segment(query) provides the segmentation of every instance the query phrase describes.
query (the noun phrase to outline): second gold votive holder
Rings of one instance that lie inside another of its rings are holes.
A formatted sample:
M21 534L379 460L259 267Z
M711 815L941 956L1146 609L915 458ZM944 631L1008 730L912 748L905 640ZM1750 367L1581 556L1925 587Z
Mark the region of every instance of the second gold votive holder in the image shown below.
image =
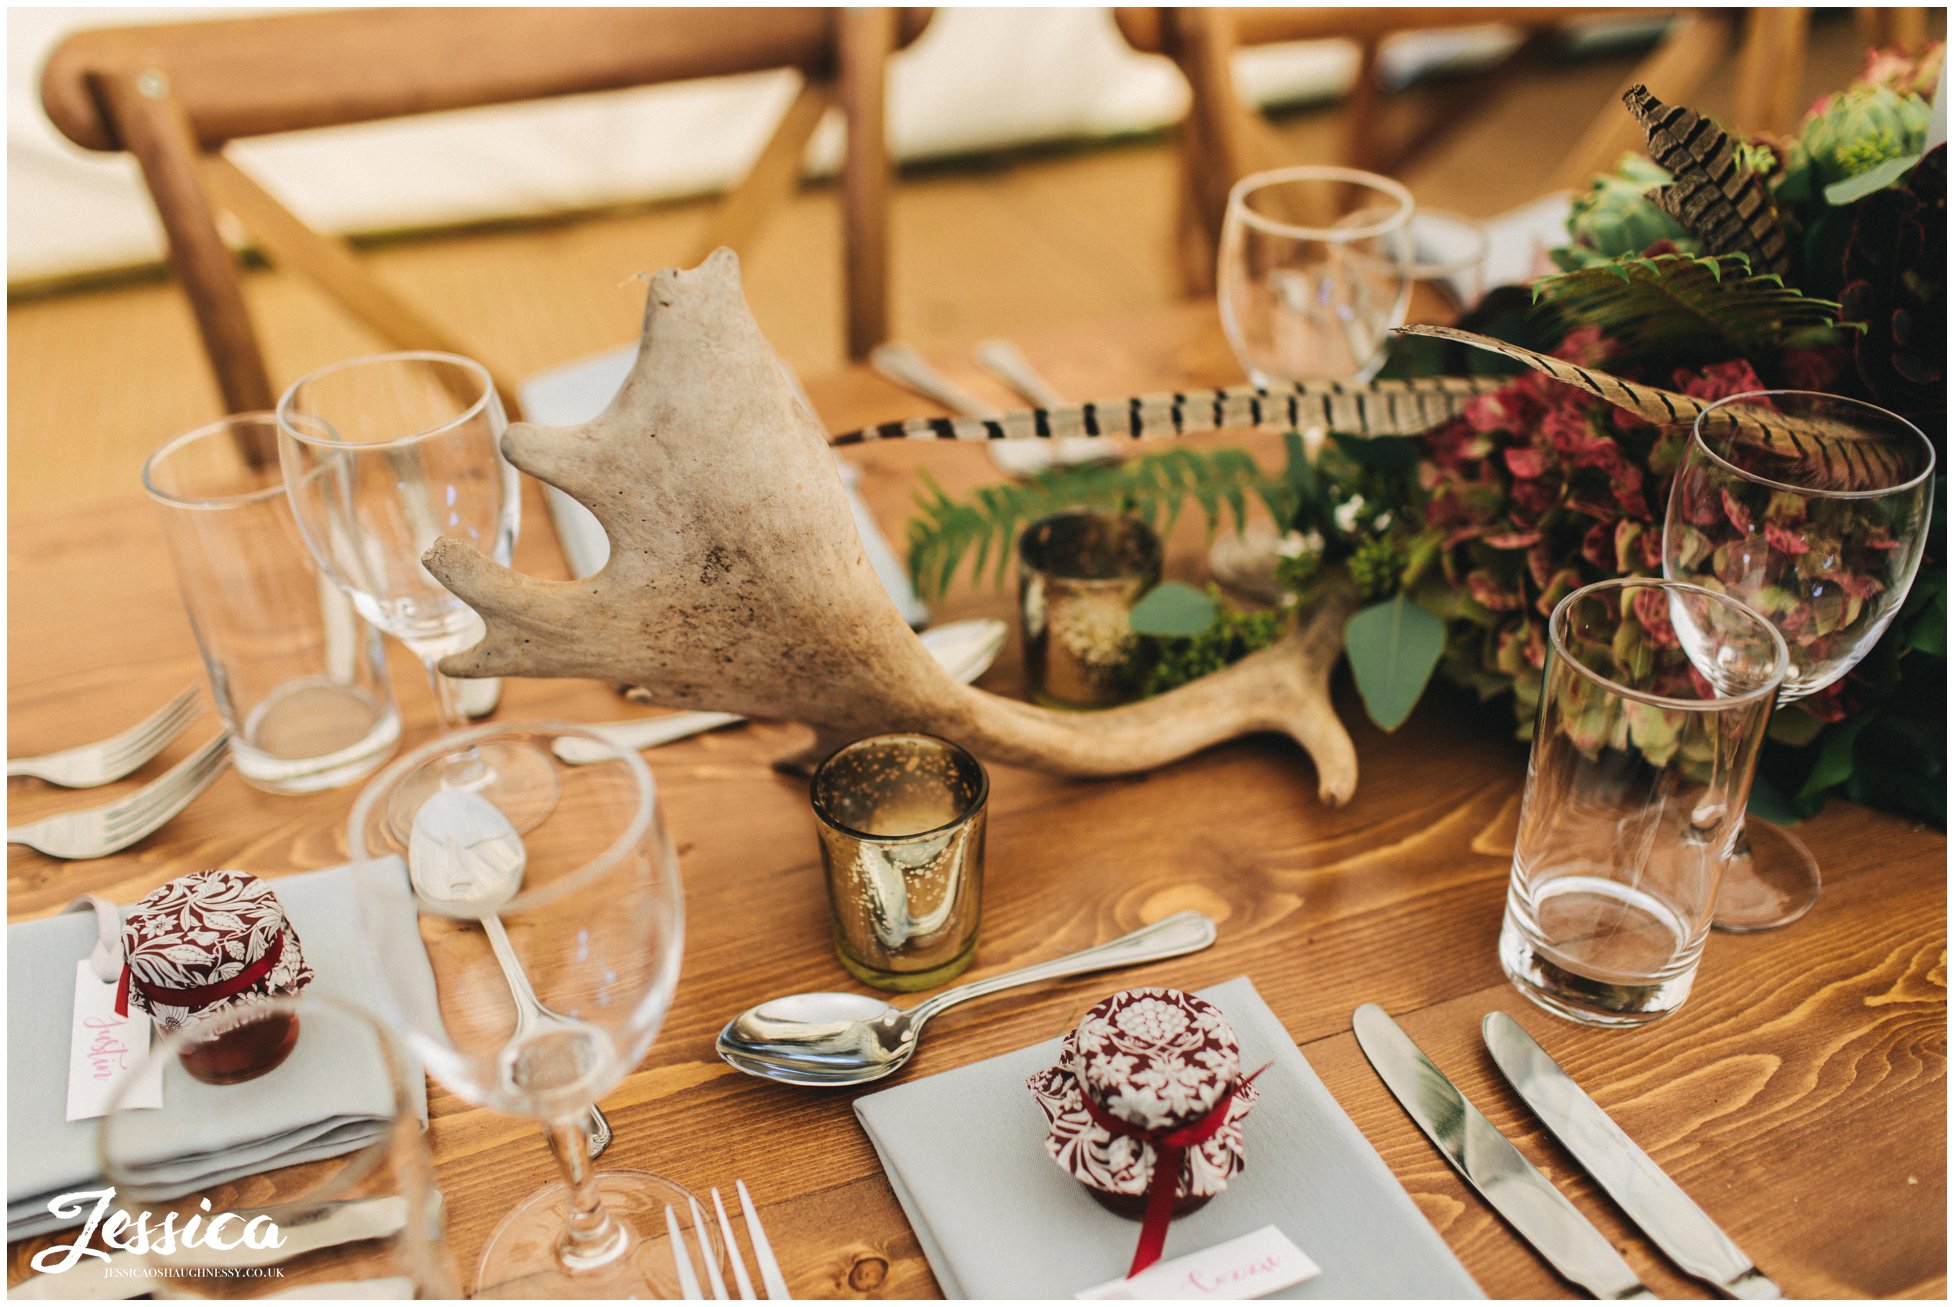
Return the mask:
M1051 515L1030 524L1019 538L1020 610L1027 689L1032 701L1048 707L1086 709L1110 707L1139 697L1136 660L1140 644L1129 623L1133 606L1160 581L1164 548L1158 534L1137 516L1080 508Z

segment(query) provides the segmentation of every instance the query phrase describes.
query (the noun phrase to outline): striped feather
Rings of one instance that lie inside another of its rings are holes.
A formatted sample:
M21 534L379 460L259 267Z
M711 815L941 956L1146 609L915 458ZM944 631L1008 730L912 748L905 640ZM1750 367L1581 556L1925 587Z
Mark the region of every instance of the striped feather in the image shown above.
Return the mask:
M1716 407L1704 424L1706 435L1726 437L1785 463L1801 483L1816 488L1848 488L1896 484L1912 476L1908 446L1888 433L1867 431L1835 422L1791 418L1758 403ZM1439 326L1409 326L1396 330L1403 334L1424 335L1472 346L1510 358L1554 379L1576 387L1659 425L1694 422L1712 403L1674 391L1633 383L1594 368L1584 367L1473 332Z
M831 444L839 446L894 439L961 440L1067 439L1076 437L1161 438L1221 429L1276 427L1292 430L1319 427L1354 436L1399 436L1420 434L1457 415L1467 399L1503 384L1499 378L1428 378L1352 384L1303 382L1287 387L1243 386L1123 398L1060 408L1016 410L990 418L931 418L884 424L831 437Z
M1712 121L1686 108L1664 105L1638 83L1624 92L1623 100L1646 132L1652 159L1673 175L1673 183L1650 193L1650 198L1703 241L1711 254L1740 253L1749 257L1753 271L1783 274L1788 268L1788 245L1761 178L1739 164L1731 137Z

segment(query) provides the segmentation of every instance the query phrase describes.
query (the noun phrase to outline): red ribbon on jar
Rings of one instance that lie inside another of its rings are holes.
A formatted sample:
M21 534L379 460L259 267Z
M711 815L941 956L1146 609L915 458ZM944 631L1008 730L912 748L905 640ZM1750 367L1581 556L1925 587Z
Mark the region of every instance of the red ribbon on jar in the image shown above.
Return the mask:
M274 937L262 956L231 977L208 985L179 989L146 983L134 977L126 960L122 966L115 1002L116 1015L128 1016L128 995L132 983L151 1003L195 1009L204 1007L245 991L268 976L276 965L282 953L284 932L283 928Z
M1081 1082L1081 1102L1094 1123L1112 1134L1144 1142L1153 1150L1154 1160L1138 1247L1126 1278L1136 1276L1159 1260L1177 1199L1186 1150L1211 1140L1227 1122L1229 1109L1237 1092L1267 1070L1266 1066L1229 1087L1210 1110L1193 1121L1170 1130L1149 1130L1118 1118L1099 1105Z

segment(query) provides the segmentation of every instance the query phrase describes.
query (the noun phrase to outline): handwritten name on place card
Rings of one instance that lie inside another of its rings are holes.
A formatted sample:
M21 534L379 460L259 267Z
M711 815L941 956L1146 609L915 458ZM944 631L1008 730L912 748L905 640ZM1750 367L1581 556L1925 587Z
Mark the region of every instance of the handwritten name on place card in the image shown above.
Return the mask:
M78 961L71 1042L66 1119L71 1122L106 1115L119 1086L133 1075L141 1076L123 1100L128 1107L157 1108L162 1107L162 1063L148 1057L152 1025L147 1014L132 1010L126 1017L115 1014L115 985L101 981L88 960Z
M1288 1288L1320 1274L1320 1268L1275 1226L1268 1226L1249 1234L1155 1265L1133 1278L1115 1280L1077 1293L1076 1299L1107 1300L1247 1300Z

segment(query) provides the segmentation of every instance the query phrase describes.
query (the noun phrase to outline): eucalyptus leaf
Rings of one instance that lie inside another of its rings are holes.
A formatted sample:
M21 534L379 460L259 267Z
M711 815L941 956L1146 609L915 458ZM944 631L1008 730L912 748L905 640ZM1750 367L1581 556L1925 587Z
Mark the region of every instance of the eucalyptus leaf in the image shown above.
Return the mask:
M1438 663L1445 646L1445 623L1438 617L1402 594L1362 609L1350 618L1345 631L1346 646L1356 683L1370 718L1381 730L1394 731L1408 719Z
M1827 185L1824 192L1826 203L1836 207L1850 204L1891 185L1920 162L1921 155L1915 154L1889 159L1855 175Z
M1129 614L1130 625L1137 634L1161 637L1192 638L1202 635L1214 621L1217 609L1215 600L1207 594L1183 583L1170 581L1157 586L1142 597Z

